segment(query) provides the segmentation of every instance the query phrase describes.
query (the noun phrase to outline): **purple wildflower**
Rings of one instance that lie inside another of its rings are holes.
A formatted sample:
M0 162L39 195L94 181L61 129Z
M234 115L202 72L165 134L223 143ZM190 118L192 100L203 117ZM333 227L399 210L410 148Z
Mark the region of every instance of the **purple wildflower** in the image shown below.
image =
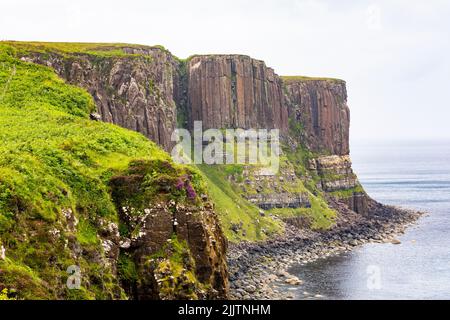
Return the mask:
M196 198L196 193L194 189L189 182L190 181L186 181L185 187L188 198L192 200Z
M180 190L184 187L184 183L182 179L180 178L178 178L178 180L175 187L176 187L176 189Z

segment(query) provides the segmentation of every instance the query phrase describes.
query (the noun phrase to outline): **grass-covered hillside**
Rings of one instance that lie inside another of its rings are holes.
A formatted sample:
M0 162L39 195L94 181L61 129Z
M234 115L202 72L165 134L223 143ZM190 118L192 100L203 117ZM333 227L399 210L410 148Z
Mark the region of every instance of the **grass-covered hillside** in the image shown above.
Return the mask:
M169 155L142 135L113 125L89 120L89 115L95 108L92 98L85 90L65 84L50 68L25 62L16 58L16 48L6 44L0 44L0 246L5 249L5 259L0 259L0 289L6 288L10 296L27 299L78 298L125 298L125 294L110 267L102 261L103 249L99 241L100 225L108 226L110 222L119 223L117 210L111 198L109 183L111 177L124 170L132 160L141 159L170 162ZM66 270L71 264L81 267L83 282L80 290L67 290L66 281L69 275Z
M87 54L104 57L112 57L117 56L121 57L126 56L137 56L137 54L131 54L126 52L123 48L148 49L156 48L167 51L164 47L159 45L155 46L149 46L133 44L117 43L88 43L66 42L40 42L2 41L3 45L8 45L13 47L21 53L35 52L46 53L50 53L57 52L61 54L73 55L74 54Z

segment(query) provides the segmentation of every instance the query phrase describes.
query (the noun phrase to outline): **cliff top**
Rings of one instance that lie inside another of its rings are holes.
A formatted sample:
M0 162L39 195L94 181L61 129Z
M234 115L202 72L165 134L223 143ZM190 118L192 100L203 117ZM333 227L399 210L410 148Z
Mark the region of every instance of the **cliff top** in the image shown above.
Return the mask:
M285 82L290 83L288 82L306 81L324 81L341 82L345 83L345 80L335 78L321 77L317 77L297 76L280 76L281 79Z
M159 45L151 46L135 44L119 43L94 43L72 42L41 42L33 41L29 42L23 41L0 41L1 44L10 45L22 50L44 52L59 52L67 54L80 53L104 56L123 56L136 55L136 53L131 53L125 50L127 49L148 50L159 50L167 52L169 51L162 46Z
M194 58L223 58L221 57L230 58L241 58L248 59L264 63L264 61L259 59L252 58L251 56L243 54L236 54L238 53L230 54L226 54L216 53L214 54L196 54L189 56L186 60L188 61Z
M180 59L170 53L164 46L158 45L152 45L154 46L136 44L120 43L100 43L78 42L54 42L24 41L2 40L0 44L10 45L18 49L29 51L46 52L59 52L65 54L72 54L77 53L84 54L88 54L100 56L135 56L145 54L145 50L160 50L169 53L176 59L188 61L194 58L209 57L213 58L228 57L249 59L265 64L263 60L253 58L244 54L195 54L190 56L186 59ZM346 83L341 79L325 77L291 76L279 76L283 81L289 83L300 81L329 81Z

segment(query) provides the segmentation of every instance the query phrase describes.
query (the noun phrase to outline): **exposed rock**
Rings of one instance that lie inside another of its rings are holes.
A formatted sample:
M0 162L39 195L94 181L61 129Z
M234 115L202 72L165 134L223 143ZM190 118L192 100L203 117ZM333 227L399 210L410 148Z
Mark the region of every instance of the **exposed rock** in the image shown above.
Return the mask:
M291 285L301 285L303 282L299 279L296 277L289 277L291 278L287 278L284 282Z
M0 250L0 258L1 260L5 260L6 258L6 251L3 245L1 245Z
M130 173L112 179L113 197L117 206L123 222L132 232L131 243L126 245L121 241L121 249L135 261L140 281L126 284L132 297L139 299L185 299L191 296L184 296L193 288L197 297L220 298L226 298L228 294L228 275L225 257L227 243L224 237L216 215L208 202L195 204L179 204L172 200L164 200L146 199L144 191L145 175L148 170L146 162L135 162L130 169ZM180 274L172 279L170 261L172 236L182 243L186 243L187 247L185 251L186 259L181 263L186 270L186 274ZM161 164L166 168L166 172L176 176L177 172L168 164ZM192 283L187 273L194 274L199 285ZM166 248L167 253L160 257L161 251ZM172 292L167 288L172 286L178 289ZM165 284L162 288L162 281L173 281ZM208 287L209 291L203 291L202 286ZM185 285L189 286L182 290L178 290ZM148 258L157 255L153 260ZM134 207L130 207L130 203L134 203ZM138 200L133 200L139 194Z
M305 78L285 78L284 82L286 90L286 100L289 107L289 116L301 124L304 129L304 133L298 139L305 142L310 150L317 152L339 155L349 155L349 126L350 122L349 109L347 105L347 94L345 82L341 80L330 79L324 80L317 80Z
M311 206L309 199L308 194L304 193L272 193L268 194L259 194L247 195L246 197L250 202L255 204L264 210L268 210L274 208L296 208L303 207L307 208Z
M176 124L176 106L174 100L174 84L178 80L177 64L173 56L168 52L157 47L133 48L124 47L123 50L129 55L106 57L79 53L68 56L57 52L41 53L37 52L25 57L28 61L45 65L53 68L59 75L70 83L83 87L91 93L97 106L97 112L90 115L92 119L113 123L132 130L140 132L169 151L172 145L170 140L172 132Z
M91 113L90 115L90 119L96 121L101 121L102 119L100 114L95 112L96 113Z
M369 198L362 188L351 166L352 164L349 156L347 155L340 156L336 155L330 156L322 156L310 161L310 169L318 175L321 179L320 184L321 189L334 195L342 202L346 204L351 210L361 214L366 214L368 210L368 202Z
M347 190L356 187L358 183L356 176L353 172L351 165L351 161L349 155L340 156L335 155L331 156L323 156L313 160L315 163L314 167L319 176L322 178L322 189L326 191Z
M269 129L276 128L283 132L288 130L288 111L284 101L281 79L274 73L273 69L266 67L264 62L241 55L199 55L191 58L188 62L187 70L188 76L188 102L191 116L190 123L196 120L203 120L203 128L235 128L254 129L258 128Z

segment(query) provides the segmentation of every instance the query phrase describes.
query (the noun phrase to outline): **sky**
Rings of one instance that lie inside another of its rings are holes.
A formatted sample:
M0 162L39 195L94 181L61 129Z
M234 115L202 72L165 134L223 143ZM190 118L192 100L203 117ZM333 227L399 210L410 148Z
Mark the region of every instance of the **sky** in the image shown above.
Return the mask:
M111 1L1 0L0 5L0 40L13 40L99 42L122 42L164 46L181 59L193 54L224 53L241 53L263 60L280 75L304 75L342 78L347 81L348 101L351 112L351 140L450 139L450 0L383 0L377 1L353 0L253 0L229 0L225 1L205 0Z

